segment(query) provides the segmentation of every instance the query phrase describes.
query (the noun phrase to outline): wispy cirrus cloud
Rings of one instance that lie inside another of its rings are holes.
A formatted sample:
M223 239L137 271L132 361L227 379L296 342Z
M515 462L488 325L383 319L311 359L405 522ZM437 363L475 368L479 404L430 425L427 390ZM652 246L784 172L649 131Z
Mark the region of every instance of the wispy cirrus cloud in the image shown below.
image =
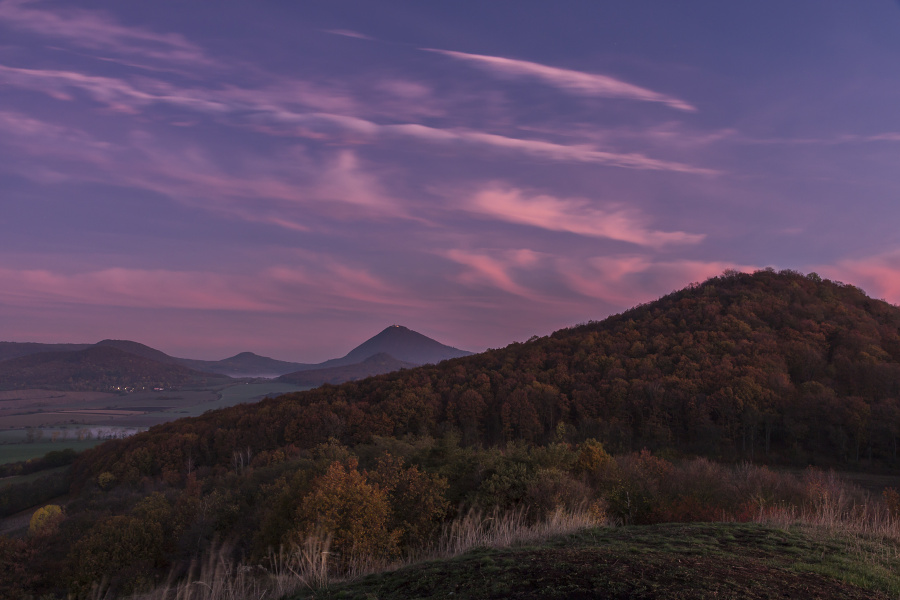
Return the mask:
M752 273L756 267L725 261L708 261L665 257L652 253L610 255L582 258L551 252L538 252L526 249L453 249L439 254L463 269L455 276L456 283L487 294L493 289L517 297L518 309L529 305L531 310L550 306L596 315L598 310L620 310L629 308L638 303L650 301L687 285L720 274L728 268Z
M746 135L733 135L731 140L737 143L751 145L764 145L833 146L879 142L900 142L900 132L893 132L892 131L873 134L842 134L825 137L757 137Z
M640 101L661 103L681 111L696 112L696 107L681 99L631 84L609 76L555 67L527 61L495 56L473 54L455 51L425 48L423 50L437 53L472 64L482 69L497 75L513 77L527 77L539 80L546 84L576 95L626 99Z
M304 135L327 134L335 128L355 135L371 138L378 136L392 136L434 143L458 143L531 156L537 158L563 162L590 163L630 169L664 171L701 175L718 175L718 171L675 161L657 159L638 153L624 153L601 150L590 144L567 145L541 140L517 138L480 131L457 128L441 128L412 123L398 124L379 124L359 117L321 113L297 113L281 110L258 118L273 118L280 122L301 128L298 134Z
M33 119L16 112L0 111L0 132L4 145L11 152L9 164L0 166L0 170L9 170L38 182L67 181L120 185L154 192L189 205L243 221L268 224L295 231L310 231L310 222L322 217L343 220L391 218L414 219L384 188L378 178L366 168L352 150L342 149L322 159L313 159L302 153L281 154L264 159L244 151L230 153L227 166L206 148L193 144L173 146L147 132L134 132L125 145L96 139L86 132ZM57 168L33 160L22 164L12 158L23 156L53 156Z
M693 166L688 164L651 158L639 153L624 153L599 150L588 144L567 145L537 140L520 139L480 132L461 132L459 138L492 147L518 151L537 156L563 161L603 164L622 168L665 171L704 175L713 175L718 174L717 170Z
M375 38L359 32L353 30L345 29L328 29L324 31L325 33L364 40L374 41Z
M284 94L280 92L251 94L248 90L180 88L164 82L143 78L139 84L116 78L87 75L71 71L28 69L0 65L0 75L8 84L45 93L59 100L72 100L72 90L81 90L98 102L120 112L136 113L153 104L164 105L222 118L231 118L234 126L247 127L280 136L293 135L358 143L362 139L371 141L380 136L392 136L434 143L461 143L558 161L601 164L621 168L677 172L713 176L717 171L674 161L657 159L638 153L624 153L601 150L589 144L567 145L540 140L516 138L487 132L464 129L446 129L413 123L382 124L357 116L314 111L298 111L286 104ZM312 102L320 99L318 94L312 93ZM278 124L277 132L271 128Z
M356 154L346 149L322 161L314 161L302 156L277 157L264 168L257 167L259 161L253 157L239 156L238 167L227 168L196 147L176 154L148 139L134 144L145 158L143 162L123 164L116 178L123 184L150 190L207 210L249 222L265 223L296 231L309 231L312 223L323 217L342 220L354 220L388 218L403 219L412 218L403 207L384 191L380 181L360 165Z
M513 272L516 268L531 267L535 264L538 258L536 254L529 250L505 251L500 253L494 252L453 249L444 252L443 256L466 268L457 277L457 282L470 286L479 286L484 285L501 290L510 294L533 300L539 300L541 295L516 281Z
M708 261L684 259L663 259L650 255L633 255L596 256L585 260L575 260L565 257L557 258L556 269L560 277L572 291L587 297L597 299L622 308L628 308L638 303L650 301L674 290L682 288L692 282L697 282L720 274L728 268L752 273L755 267L724 261Z
M0 110L0 130L7 136L16 137L22 140L31 140L35 145L35 151L40 145L41 149L44 143L51 143L56 144L64 141L76 146L94 146L99 148L108 147L109 145L96 139L84 132L70 127L58 125L34 118L16 111ZM51 145L45 149L51 151L57 146Z
M419 305L408 290L388 282L365 268L341 262L330 256L311 256L305 264L268 267L255 274L226 273L220 272L112 267L83 272L70 273L49 269L20 269L0 266L0 275L5 283L0 293L0 301L8 305L56 305L76 304L116 307L292 313L330 308L357 310L367 306L378 305L413 307ZM302 307L298 306L297 297L303 297Z
M518 189L496 185L492 185L472 195L464 205L465 209L484 216L508 222L549 230L627 242L642 246L659 247L672 244L697 244L706 236L678 231L672 232L657 231L647 228L635 212L621 208L603 209L584 199L558 198L547 194L529 195Z
M41 9L39 2L32 0L1 0L0 5L0 21L10 26L49 37L65 40L80 47L134 55L173 62L207 66L215 64L199 47L178 34L163 34L136 27L123 25L103 12L72 8Z
M232 108L224 102L214 99L214 94L197 90L181 89L163 82L145 79L143 89L123 79L85 74L71 71L21 68L0 65L0 76L6 84L44 93L58 100L67 101L73 100L72 91L77 90L84 92L97 102L115 110L130 113L137 113L142 107L155 103L166 104L208 113L221 114Z
M0 268L0 275L6 283L0 295L4 303L13 304L81 304L111 306L227 310L272 310L276 308L271 301L263 300L263 294L252 294L253 282L248 278L199 272L149 269L108 268L87 272L71 274L42 269L22 270L11 268Z

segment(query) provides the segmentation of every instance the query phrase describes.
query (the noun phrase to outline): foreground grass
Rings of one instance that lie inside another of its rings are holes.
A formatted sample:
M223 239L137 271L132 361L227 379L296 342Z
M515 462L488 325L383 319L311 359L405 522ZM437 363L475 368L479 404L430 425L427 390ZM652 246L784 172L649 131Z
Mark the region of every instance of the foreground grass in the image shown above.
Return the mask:
M782 598L860 599L897 598L900 594L900 545L895 538L841 534L830 529L796 525L786 529L759 524L701 523L588 529L539 544L501 549L478 548L455 558L425 562L390 572L376 573L355 581L299 592L292 599L397 600L439 598L470 599L503 598L530 599L564 598L667 599L736 598L759 599Z

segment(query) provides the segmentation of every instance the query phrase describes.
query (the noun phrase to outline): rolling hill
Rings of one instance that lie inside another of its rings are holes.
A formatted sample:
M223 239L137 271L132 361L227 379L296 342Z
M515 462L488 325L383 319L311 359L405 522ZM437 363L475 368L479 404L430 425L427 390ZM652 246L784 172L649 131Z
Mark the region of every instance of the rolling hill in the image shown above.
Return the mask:
M179 364L179 359L170 356L158 350L137 342L126 340L117 340L107 339L99 342L94 346L116 348L124 352L158 362L164 364Z
M0 362L0 390L37 388L84 391L118 391L128 389L174 388L189 385L205 385L217 380L225 381L224 377L195 371L179 365L154 360L120 349L117 344L106 344L102 343L82 350L57 352L41 352Z
M339 383L384 373L403 368L438 362L451 358L465 356L471 353L445 345L403 326L393 325L354 348L345 356L318 363L296 363L277 360L246 352L218 361L206 361L187 359L175 359L181 364L197 370L237 377L272 377L295 383L302 381L304 385L319 385L323 383ZM371 360L377 355L387 355L375 360Z
M176 359L180 364L196 370L239 378L248 377L275 378L281 375L303 369L314 368L314 365L284 361L258 355L251 352L243 352L234 356L217 361L210 361L180 358Z
M58 352L84 350L93 344L52 344L29 342L0 342L0 361L45 352Z
M284 396L256 406L233 408L205 419L166 425L173 434L181 428L204 436L211 428L230 431L264 450L291 443L311 447L333 435L329 430L310 430L306 424L328 414L345 442L364 439L379 431L358 415L350 420L349 408L357 404L366 415L388 418L392 435L435 435L449 427L457 429L468 442L495 445L515 438L534 443L552 441L561 431L575 439L595 436L615 452L666 449L731 460L760 459L800 464L856 461L866 458L897 462L900 440L900 308L869 298L856 287L796 273L760 271L753 275L732 274L708 280L607 319L557 331L550 336L475 355L328 388ZM256 440L245 428L277 431L278 435ZM212 461L230 461L230 450L218 458L207 452ZM294 431L309 432L299 439Z
M247 352L243 352L225 359L214 361L173 357L163 352L134 341L105 339L95 344L51 344L0 342L0 362L17 357L50 352L80 351L95 346L113 347L128 353L165 364L178 365L197 371L237 378L249 377L258 378L274 378L302 371L314 371L322 376L304 376L305 385L315 385L353 380L412 366L439 362L446 359L468 355L468 352L447 346L402 326L394 325L362 343L343 357L312 364L283 361ZM366 361L377 354L390 354L396 365L382 358L378 361ZM342 366L342 371L321 371ZM382 366L375 367L376 362Z

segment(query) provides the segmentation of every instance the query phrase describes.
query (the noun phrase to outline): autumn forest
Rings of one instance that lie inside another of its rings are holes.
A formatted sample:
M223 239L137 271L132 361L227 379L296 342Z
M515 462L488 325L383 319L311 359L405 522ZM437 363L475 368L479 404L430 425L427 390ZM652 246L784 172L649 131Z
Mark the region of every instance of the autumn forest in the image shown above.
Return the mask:
M767 506L813 504L828 484L829 470L897 473L900 436L900 309L849 285L791 271L764 270L749 274L730 271L614 316L475 355L215 411L161 425L126 439L110 441L82 454L47 457L47 475L24 487L0 489L0 509L6 515L68 493L64 510L46 512L25 538L0 538L0 597L70 593L86 598L100 581L119 594L152 588L166 577L185 575L196 557L224 544L235 559L264 565L273 550L301 544L313 534L329 535L335 570L359 561L388 561L428 546L447 523L474 508L484 512L519 510L534 522L560 509L579 510L619 524L746 519ZM890 488L882 498L898 511L900 500ZM18 466L41 474L42 462Z

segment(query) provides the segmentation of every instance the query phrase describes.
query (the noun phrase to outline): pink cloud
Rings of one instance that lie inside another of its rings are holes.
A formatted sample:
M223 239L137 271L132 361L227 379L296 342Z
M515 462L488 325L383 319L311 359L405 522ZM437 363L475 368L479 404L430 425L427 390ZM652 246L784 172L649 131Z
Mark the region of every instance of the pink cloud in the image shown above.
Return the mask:
M69 90L77 89L86 93L96 101L120 112L136 113L137 109L154 103L167 104L206 113L221 114L235 108L221 101L208 97L209 93L197 90L178 89L161 81L143 78L143 85L151 89L147 91L121 79L88 75L71 71L28 69L11 67L0 65L0 74L6 83L44 93L61 100L72 100Z
M813 269L821 275L834 280L855 284L866 291L871 297L882 298L894 304L900 304L900 249L882 254L856 259L848 259L840 260L831 265L821 265Z
M900 142L900 132L889 132L880 134L868 136L867 135L865 139L869 141L885 141Z
M552 254L538 252L528 249L481 249L475 250L451 249L436 253L463 268L455 276L451 276L450 280L467 288L467 292L461 292L454 286L454 300L448 304L443 297L435 301L441 311L451 314L461 306L502 313L546 311L545 318L560 312L570 311L581 303L563 286L555 285L559 279L555 266L555 258ZM515 296L516 301L510 301L504 294ZM501 291L503 295L497 296L495 291Z
M0 276L6 282L0 296L8 303L28 302L72 303L111 306L229 310L273 310L273 306L251 293L251 281L233 276L226 276L209 273L113 268L79 274L66 274L45 270L20 270L0 267Z
M558 259L556 266L559 274L573 291L588 297L598 299L623 308L628 308L639 303L651 301L674 290L680 289L692 282L697 282L720 274L728 268L746 272L755 271L755 267L720 261L699 261L683 259L669 260L659 260L651 256L633 255L596 257L586 260Z
M468 269L458 276L458 282L469 285L478 284L486 284L517 296L532 298L536 295L523 286L515 282L511 274L511 269L516 261L502 260L483 253L476 253L460 250L448 250L444 256Z
M108 147L109 145L94 139L80 131L33 118L18 112L0 110L0 130L7 136L13 136L20 139L57 143L63 140L83 146Z
M330 34L353 38L374 41L375 38L352 30L342 29L331 29L323 31Z
M208 152L195 146L178 147L164 144L146 132L133 134L127 146L97 140L83 132L30 118L15 112L0 111L0 128L5 145L20 154L51 156L75 164L80 168L55 171L42 163L13 164L6 168L40 182L72 180L131 186L153 191L194 206L250 222L266 223L294 231L308 231L310 216L326 216L339 219L394 218L422 220L409 214L403 206L386 192L378 178L364 167L352 151L343 150L322 161L314 161L303 155L287 154L264 158L240 153L231 154L227 168Z
M576 95L616 98L662 103L676 109L695 113L696 108L685 101L622 81L608 76L554 67L532 62L493 56L481 55L452 51L432 49L424 49L473 64L492 73L504 76L521 77L531 77L547 84Z
M601 151L589 145L563 145L544 141L513 138L482 132L465 132L460 134L461 138L491 146L513 150L518 150L526 153L558 160L604 164L612 166L635 169L668 171L706 175L718 174L715 170L691 166L683 163L653 159L637 153L620 153Z
M0 302L13 306L58 305L74 304L116 307L238 311L243 312L298 313L325 309L361 310L367 306L413 307L420 305L407 290L389 283L364 268L344 263L327 256L309 256L307 265L273 266L254 274L247 274L112 267L88 272L67 273L46 269L19 269L0 266L0 277L5 282L0 294Z
M202 65L213 65L213 61L206 57L201 49L178 34L160 34L137 27L129 27L120 24L102 12L68 8L56 10L30 8L38 3L31 0L3 0L0 4L0 20L16 28L55 38L63 39L85 48L105 50L138 55L148 58Z
M848 144L858 144L876 142L900 142L900 132L885 132L883 133L866 135L854 134L843 134L830 137L812 138L757 138L746 136L737 136L733 139L739 143L755 145L811 145L834 146Z
M620 153L597 150L594 146L585 144L568 145L538 140L515 138L484 132L461 129L442 129L416 124L379 125L369 131L373 133L382 132L437 143L453 143L458 142L499 149L558 161L592 163L631 169L668 171L704 175L714 175L719 173L712 169L697 167L678 162L655 159L636 153Z
M525 196L521 190L492 186L477 193L469 199L466 209L479 214L505 221L555 231L567 232L586 236L606 238L645 246L658 247L671 244L696 244L704 239L705 235L680 232L666 232L649 230L633 212L622 209L597 209L586 199L561 199L548 195Z
M601 318L606 315L598 312L598 300L607 307L621 310L649 301L698 281L719 275L728 268L751 273L755 267L728 262L662 258L644 254L601 256L584 259L559 254L539 253L528 250L498 250L494 249L464 250L456 249L442 252L442 256L464 268L454 279L457 283L477 291L482 295L467 294L465 302L471 306L479 297L483 309L503 311L501 306L527 313L549 311L543 318L565 314L586 314L593 318ZM489 293L490 288L518 297L515 303L511 303ZM558 326L572 325L563 321Z

